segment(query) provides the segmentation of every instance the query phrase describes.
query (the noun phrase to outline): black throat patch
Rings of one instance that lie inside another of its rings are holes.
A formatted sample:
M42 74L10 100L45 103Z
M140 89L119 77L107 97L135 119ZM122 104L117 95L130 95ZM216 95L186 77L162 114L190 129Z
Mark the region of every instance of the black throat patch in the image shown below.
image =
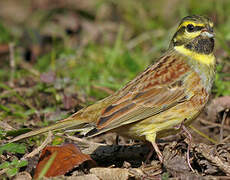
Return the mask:
M194 51L201 54L209 54L213 52L214 46L214 39L212 38L205 38L199 37L193 40L193 41L186 44L185 47L186 48L190 50Z

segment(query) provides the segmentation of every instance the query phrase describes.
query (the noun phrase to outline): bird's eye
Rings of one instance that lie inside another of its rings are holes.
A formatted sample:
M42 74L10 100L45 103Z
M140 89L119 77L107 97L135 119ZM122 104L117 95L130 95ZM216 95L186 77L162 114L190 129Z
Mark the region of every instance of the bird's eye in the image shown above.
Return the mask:
M190 24L188 24L186 28L188 32L190 32L194 31L194 25Z

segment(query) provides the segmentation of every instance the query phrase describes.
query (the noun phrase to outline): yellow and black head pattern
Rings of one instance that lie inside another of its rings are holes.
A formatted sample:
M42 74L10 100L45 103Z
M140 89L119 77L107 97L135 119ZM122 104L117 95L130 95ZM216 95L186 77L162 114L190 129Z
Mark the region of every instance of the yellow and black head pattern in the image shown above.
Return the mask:
M202 16L195 15L191 16L188 16L184 18L183 18L178 27L176 33L175 33L171 42L171 47L179 46L183 46L187 49L194 51L201 54L209 54L213 52L214 46L214 40L213 23L211 20L206 17Z

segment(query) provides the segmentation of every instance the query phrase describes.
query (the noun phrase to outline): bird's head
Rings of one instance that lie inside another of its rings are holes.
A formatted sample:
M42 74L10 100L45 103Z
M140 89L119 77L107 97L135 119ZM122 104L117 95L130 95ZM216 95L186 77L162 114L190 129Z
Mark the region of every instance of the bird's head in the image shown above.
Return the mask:
M183 18L180 23L175 34L174 35L171 42L170 47L182 46L186 49L193 51L200 54L209 54L213 53L214 45L214 41L213 22L208 18L203 16L193 15L192 16L188 16Z

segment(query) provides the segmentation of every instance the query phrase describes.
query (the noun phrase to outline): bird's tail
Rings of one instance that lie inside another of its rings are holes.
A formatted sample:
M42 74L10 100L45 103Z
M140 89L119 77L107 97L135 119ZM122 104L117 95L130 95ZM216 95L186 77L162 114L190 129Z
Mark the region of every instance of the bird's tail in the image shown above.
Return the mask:
M22 139L30 137L44 133L50 131L55 131L63 129L73 128L73 127L80 130L80 128L81 128L86 124L85 120L79 118L79 119L75 117L73 119L72 116L68 118L58 122L55 124L45 127L35 130L33 130L29 132L18 136L8 141L9 143L21 140Z
M77 132L78 132L82 135L86 135L94 129L95 129L96 122L99 117L101 113L105 108L105 107L109 106L116 96L108 96L108 97L92 105L82 109L69 117L54 124L40 129L34 130L24 134L18 136L7 142L13 142L18 141L22 139L41 134L50 131L54 131L64 129L73 129Z

